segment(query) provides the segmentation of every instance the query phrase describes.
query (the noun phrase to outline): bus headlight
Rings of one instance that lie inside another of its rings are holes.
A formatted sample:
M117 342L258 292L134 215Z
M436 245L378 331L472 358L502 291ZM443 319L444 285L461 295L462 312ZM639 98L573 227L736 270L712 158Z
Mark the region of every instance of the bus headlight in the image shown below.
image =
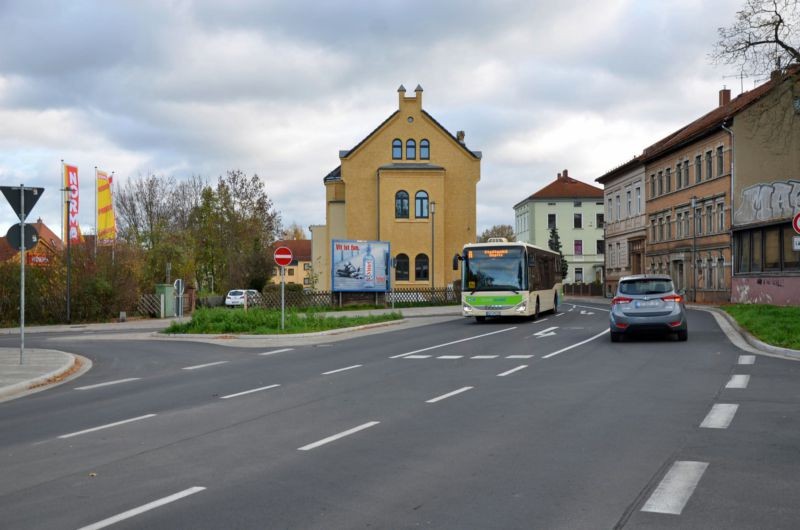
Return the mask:
M463 312L466 313L471 313L473 310L474 309L470 306L466 304L464 304L463 307Z
M519 313L524 313L528 310L527 309L526 303L522 302L516 309L516 312Z

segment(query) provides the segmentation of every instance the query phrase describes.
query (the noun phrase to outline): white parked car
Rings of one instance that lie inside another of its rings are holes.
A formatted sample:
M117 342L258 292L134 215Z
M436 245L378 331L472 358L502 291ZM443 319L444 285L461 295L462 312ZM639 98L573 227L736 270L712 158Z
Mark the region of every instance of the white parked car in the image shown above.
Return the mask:
M248 300L248 305L256 300L259 294L257 290L251 289L248 290L238 289L228 291L225 301L225 307L243 307L245 300L245 292Z

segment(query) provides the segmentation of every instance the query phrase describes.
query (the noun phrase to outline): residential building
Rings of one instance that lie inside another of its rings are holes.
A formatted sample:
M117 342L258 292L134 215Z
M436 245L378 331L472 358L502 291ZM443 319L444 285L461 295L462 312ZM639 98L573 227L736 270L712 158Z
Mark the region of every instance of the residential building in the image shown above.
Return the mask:
M314 277L312 273L311 240L279 240L274 242L271 248L273 250L279 247L287 247L291 250L293 259L291 263L285 267L284 277L286 284L295 284L302 285L306 289L313 289ZM281 280L281 267L276 266L273 272L271 283L280 284Z
M603 282L605 243L603 235L604 213L603 190L570 177L566 169L557 175L556 180L514 205L516 223L515 230L516 239L544 248L549 248L550 228L556 226L562 247L562 252L569 267L563 283L582 283Z
M595 180L604 185L605 215L604 219L605 261L605 292L607 296L613 296L620 278L632 274L640 274L644 272L644 258L646 235L645 194L645 167L638 155L628 162L608 172Z
M400 85L398 109L353 148L339 152L340 165L323 178L326 189L326 224L312 226L312 267L318 278L317 290L330 290L331 240L387 240L396 265L393 276L394 287L444 287L459 278L459 271L452 271L452 256L461 252L463 245L476 240L476 187L480 177L481 153L467 148L462 130L453 135L422 107L422 88L417 86L414 97L406 97L406 89Z
M770 81L737 99L744 98L750 103L737 114L731 127L735 154L733 162L733 205L734 271L731 302L762 303L781 305L800 305L800 251L797 251L800 235L792 229L792 217L800 212L800 66L795 65L783 74L774 73Z
M61 253L64 247L60 238L39 218L35 223L31 223L38 235L37 242L33 248L26 251L26 264L34 266L46 266L50 264L53 257ZM0 262L12 260L19 262L19 249L12 248L5 237L0 237Z

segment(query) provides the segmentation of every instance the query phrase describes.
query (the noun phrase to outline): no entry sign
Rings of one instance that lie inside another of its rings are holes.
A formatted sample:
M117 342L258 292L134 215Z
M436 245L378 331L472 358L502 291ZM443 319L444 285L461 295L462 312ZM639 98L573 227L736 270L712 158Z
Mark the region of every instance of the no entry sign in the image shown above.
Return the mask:
M291 250L287 247L277 247L274 252L274 259L276 264L283 267L288 266L293 260L293 256Z
M792 224L794 229L796 233L800 234L800 213L798 213L794 216Z

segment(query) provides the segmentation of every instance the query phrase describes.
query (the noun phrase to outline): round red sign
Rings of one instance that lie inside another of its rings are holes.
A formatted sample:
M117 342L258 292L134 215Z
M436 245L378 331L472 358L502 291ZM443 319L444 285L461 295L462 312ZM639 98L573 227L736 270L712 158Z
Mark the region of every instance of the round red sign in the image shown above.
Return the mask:
M274 252L274 259L276 264L280 266L286 266L290 264L293 260L293 256L291 250L287 247L278 247Z
M796 213L793 219L793 227L796 233L800 234L800 213Z

